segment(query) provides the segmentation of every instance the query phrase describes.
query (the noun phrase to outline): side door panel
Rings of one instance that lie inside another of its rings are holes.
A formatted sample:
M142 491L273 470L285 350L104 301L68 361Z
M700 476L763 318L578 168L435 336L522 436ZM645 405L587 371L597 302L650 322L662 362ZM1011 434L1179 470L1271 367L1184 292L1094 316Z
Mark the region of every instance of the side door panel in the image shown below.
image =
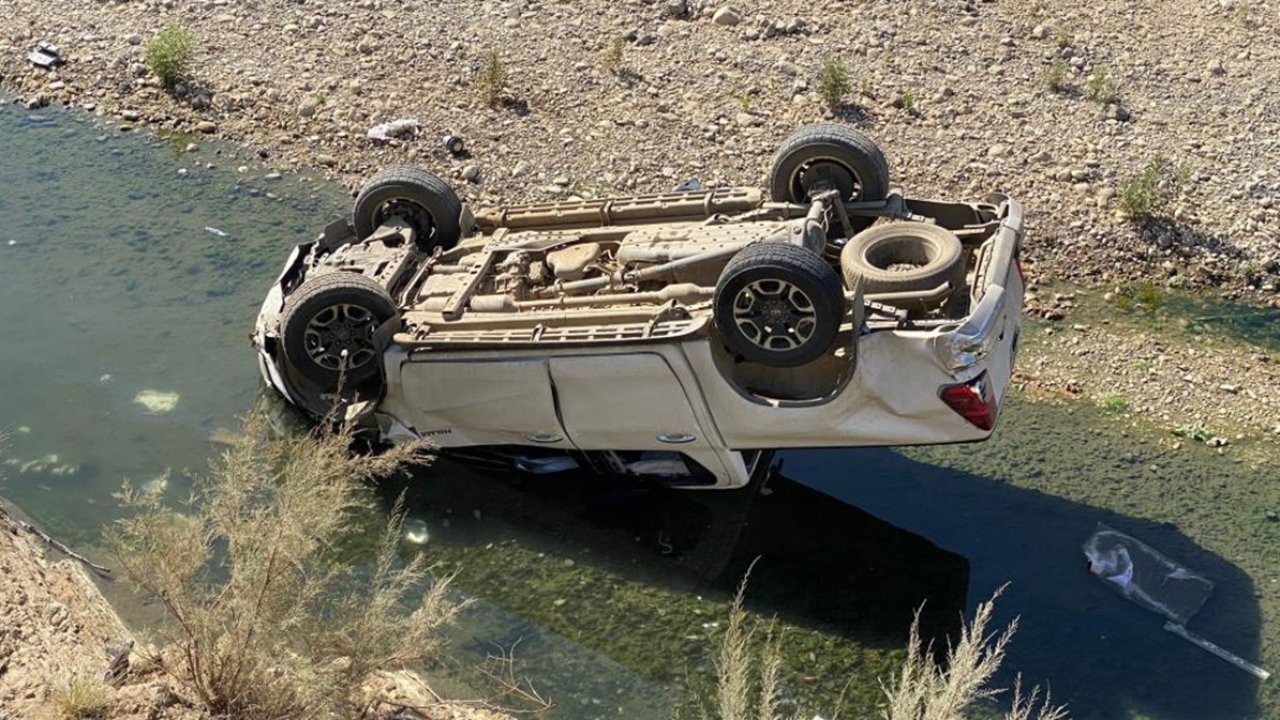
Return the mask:
M405 400L412 412L417 431L444 446L536 443L556 447L569 447L564 430L559 421L545 358L496 361L487 359L448 361L410 362L402 366L402 383Z
M637 450L666 449L675 451L709 447L708 439L696 418L685 390L667 361L658 353L634 353L602 356L568 356L550 358L550 369L564 427L570 440L581 449Z

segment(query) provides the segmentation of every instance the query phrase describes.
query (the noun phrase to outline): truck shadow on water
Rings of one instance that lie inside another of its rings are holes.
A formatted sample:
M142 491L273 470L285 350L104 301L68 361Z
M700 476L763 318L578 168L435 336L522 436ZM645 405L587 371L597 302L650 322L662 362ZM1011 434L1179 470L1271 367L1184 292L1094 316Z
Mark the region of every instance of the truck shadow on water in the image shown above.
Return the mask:
M1251 580L1237 567L1193 544L1173 527L1133 518L969 474L919 462L887 449L781 452L767 475L738 491L697 492L607 482L583 472L536 477L442 459L406 483L386 483L382 492L389 505L403 490L409 515L440 531L431 538L437 552L512 542L537 557L570 558L604 576L680 594L728 597L754 561L747 593L749 608L784 623L886 651L903 648L912 616L923 603L922 632L940 648L958 631L961 615L1005 583L1011 583L996 608L998 625L1021 619L1001 680L1009 684L1017 671L1029 682L1051 684L1055 702L1068 702L1075 719L1118 718L1131 715L1191 720L1256 717L1257 680L1162 630L1163 619L1129 604L1089 575L1079 546L1099 522L1136 536L1215 581L1217 590L1189 628L1250 659L1259 656L1260 618ZM618 612L611 602L575 620L573 632L555 631L660 683L685 682L690 663L706 669L715 647L685 645L680 658L635 659L635 652L672 653L666 638L643 636L656 628L635 627L630 638L605 616ZM525 636L556 625L554 605L567 591L522 585L520 607L512 607L511 596L467 580L487 556L470 552L463 561L462 590L523 616L513 631ZM520 638L475 638L497 646Z
M1139 519L989 479L919 462L889 450L825 450L788 453L783 456L788 474L833 497L917 534L970 560L970 608L1007 581L1008 588L998 604L996 622L1003 625L1018 617L1020 623L1003 671L1006 683L1018 671L1029 681L1051 685L1055 702L1067 702L1075 720L1139 717L1179 720L1259 717L1257 679L1163 630L1164 618L1127 602L1090 574L1080 547L1099 522L1138 538L1215 583L1214 593L1187 628L1252 661L1260 658L1261 616L1252 578L1229 561L1193 543L1172 524Z

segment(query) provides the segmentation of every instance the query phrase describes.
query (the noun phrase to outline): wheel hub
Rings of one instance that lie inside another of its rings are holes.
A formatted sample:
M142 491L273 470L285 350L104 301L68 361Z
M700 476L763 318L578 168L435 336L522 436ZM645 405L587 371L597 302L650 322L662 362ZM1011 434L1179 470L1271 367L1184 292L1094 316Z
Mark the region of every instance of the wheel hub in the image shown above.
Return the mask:
M384 202L378 209L376 215L377 223L381 224L392 218L397 217L411 224L422 238L429 238L435 233L435 226L431 215L426 208L410 200L402 198L396 198Z
M790 281L767 279L753 282L742 288L735 297L733 309L734 321L744 337L757 346L771 351L787 351L797 349L810 340L816 328L816 311L808 295Z
M834 189L838 190L841 198L847 201L858 201L862 194L862 182L856 171L843 163L831 158L814 158L802 164L793 172L791 181L794 198L811 198L819 192Z
M373 360L376 355L372 337L378 323L373 313L359 305L340 303L323 309L315 314L307 324L304 334L305 349L309 358L319 366L332 371L354 370Z

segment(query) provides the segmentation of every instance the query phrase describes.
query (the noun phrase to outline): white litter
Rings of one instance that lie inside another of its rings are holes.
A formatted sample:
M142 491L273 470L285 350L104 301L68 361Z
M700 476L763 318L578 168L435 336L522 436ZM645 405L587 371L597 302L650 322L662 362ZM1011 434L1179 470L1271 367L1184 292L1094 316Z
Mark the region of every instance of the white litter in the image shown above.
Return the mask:
M151 414L160 414L172 411L176 406L179 400L179 393L152 390L143 390L135 397L134 402L140 404Z
M370 139L382 142L386 142L394 138L410 138L415 136L419 127L418 119L404 118L380 124L370 128L367 134Z
M205 226L205 230L217 236L222 237L228 237L229 233L217 228L210 226Z

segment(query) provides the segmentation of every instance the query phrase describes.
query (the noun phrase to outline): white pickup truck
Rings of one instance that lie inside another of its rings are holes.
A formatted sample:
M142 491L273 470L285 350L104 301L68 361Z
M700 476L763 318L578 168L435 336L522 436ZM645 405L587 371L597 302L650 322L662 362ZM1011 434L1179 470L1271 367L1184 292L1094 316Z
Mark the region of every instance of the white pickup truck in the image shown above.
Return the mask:
M268 293L252 336L265 380L292 403L321 418L336 408L389 441L426 436L440 448L504 448L529 464L554 452L612 472L656 478L690 487L733 488L747 483L757 451L782 448L935 444L985 440L992 432L1013 370L1024 285L1018 262L1024 222L1019 203L996 193L974 203L910 199L891 189L884 155L868 138L842 125L805 126L781 146L764 192L753 188L693 189L668 194L469 209L441 179L415 168L391 168L374 177L357 196L352 220L332 222L316 240L297 247Z

